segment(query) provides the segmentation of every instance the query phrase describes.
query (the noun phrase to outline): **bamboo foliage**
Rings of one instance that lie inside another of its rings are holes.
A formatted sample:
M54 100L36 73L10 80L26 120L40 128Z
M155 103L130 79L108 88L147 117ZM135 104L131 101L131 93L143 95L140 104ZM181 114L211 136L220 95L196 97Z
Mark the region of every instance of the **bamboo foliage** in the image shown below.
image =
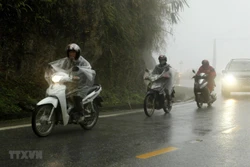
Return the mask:
M86 59L90 61L94 69L96 69L98 81L102 84L106 90L131 89L131 90L142 89L143 81L138 79L147 63L153 65L151 54L153 50L161 48L161 43L164 43L164 39L171 31L171 27L179 21L178 12L187 6L186 0L124 0L120 1L114 0L98 0L90 1L68 0L63 1L57 0L39 0L35 1L25 0L0 0L0 19L0 37L1 41L0 50L0 68L3 72L8 71L14 75L18 73L17 78L26 76L39 78L37 80L38 83L43 76L43 70L45 65L49 62L55 59L65 57L65 52L64 47L69 43L74 42L78 43L82 49L82 54ZM169 28L167 31L165 27Z

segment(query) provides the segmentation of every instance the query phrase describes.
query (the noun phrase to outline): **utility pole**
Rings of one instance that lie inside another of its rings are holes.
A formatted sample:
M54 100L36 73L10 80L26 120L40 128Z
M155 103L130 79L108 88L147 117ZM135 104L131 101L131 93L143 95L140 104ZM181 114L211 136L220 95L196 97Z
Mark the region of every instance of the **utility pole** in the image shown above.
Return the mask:
M214 39L213 52L213 66L216 70L216 39Z

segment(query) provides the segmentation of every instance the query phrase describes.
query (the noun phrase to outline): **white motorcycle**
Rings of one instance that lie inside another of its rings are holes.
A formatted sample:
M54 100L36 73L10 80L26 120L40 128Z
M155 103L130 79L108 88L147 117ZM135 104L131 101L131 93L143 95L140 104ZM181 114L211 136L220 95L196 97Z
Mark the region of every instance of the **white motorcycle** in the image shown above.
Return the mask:
M93 128L97 122L99 115L99 107L101 107L102 98L99 95L102 90L101 85L95 85L89 89L86 97L82 99L82 105L85 113L83 117L79 122L79 113L75 110L72 99L72 92L67 92L67 83L71 83L75 81L73 81L73 77L66 73L62 72L55 72L51 77L51 83L47 89L46 93L46 97L37 103L36 108L32 114L32 128L35 134L40 137L44 137L49 135L56 124L61 124L65 126L69 124L80 124L81 127L88 130Z

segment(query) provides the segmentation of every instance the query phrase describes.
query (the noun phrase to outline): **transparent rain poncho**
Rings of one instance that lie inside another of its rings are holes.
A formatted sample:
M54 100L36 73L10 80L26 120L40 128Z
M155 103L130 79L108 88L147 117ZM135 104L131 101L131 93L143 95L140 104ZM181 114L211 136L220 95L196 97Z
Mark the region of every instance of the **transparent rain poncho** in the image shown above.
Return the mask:
M73 82L65 83L67 87L67 93L75 96L79 96L83 98L87 95L88 91L94 84L96 74L94 70L92 70L90 65L87 60L85 60L81 55L78 60L74 61L73 61L66 57L55 61L50 63L49 62L49 67L46 69L45 74L45 79L48 83L50 86L51 82L52 84L51 77L55 72L63 72L70 75L71 76L76 76L80 79ZM72 71L73 67L77 67L80 69L77 71Z
M175 76L175 72L170 66L170 68L166 66L162 67L161 68L158 64L154 69L155 70L148 72L150 73L146 72L144 75L144 79L146 77L155 77L157 78L163 74L163 73L169 75L169 78L165 79L167 78L160 78L156 81L160 83L161 83L161 84L167 92L165 92L169 95L171 95L172 91L174 87L173 77ZM145 81L145 84L147 85L150 83L147 81Z

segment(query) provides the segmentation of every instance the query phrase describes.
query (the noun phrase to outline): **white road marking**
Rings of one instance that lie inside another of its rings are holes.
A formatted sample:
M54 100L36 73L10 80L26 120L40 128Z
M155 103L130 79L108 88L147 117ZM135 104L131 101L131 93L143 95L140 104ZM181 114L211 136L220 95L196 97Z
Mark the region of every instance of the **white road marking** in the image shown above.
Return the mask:
M30 124L24 124L22 125L12 126L0 128L0 132L1 131L7 130L20 128L29 127L32 125Z
M141 110L137 111L125 112L113 114L104 115L100 115L99 118L115 117L116 116L125 115L137 113L143 112L143 110ZM29 127L32 125L30 124L25 124L21 125L13 126L4 127L0 128L0 131L8 130L12 129L16 129L20 128ZM190 101L188 102L178 103L174 103L174 107L175 106L174 108L178 108L181 106L183 107L183 105L186 105L190 103Z
M106 115L102 115L98 117L100 118L115 117L115 116L126 115L136 113L143 112L143 110L139 110L141 111L134 111L122 113L112 114ZM20 128L29 127L32 125L30 124L25 124L21 125L13 126L4 127L0 128L0 131L8 130L12 129L16 129Z
M106 115L102 115L98 117L100 118L113 117L122 115L126 115L136 113L143 112L143 110L139 110L141 111L134 111L122 113L112 114Z

